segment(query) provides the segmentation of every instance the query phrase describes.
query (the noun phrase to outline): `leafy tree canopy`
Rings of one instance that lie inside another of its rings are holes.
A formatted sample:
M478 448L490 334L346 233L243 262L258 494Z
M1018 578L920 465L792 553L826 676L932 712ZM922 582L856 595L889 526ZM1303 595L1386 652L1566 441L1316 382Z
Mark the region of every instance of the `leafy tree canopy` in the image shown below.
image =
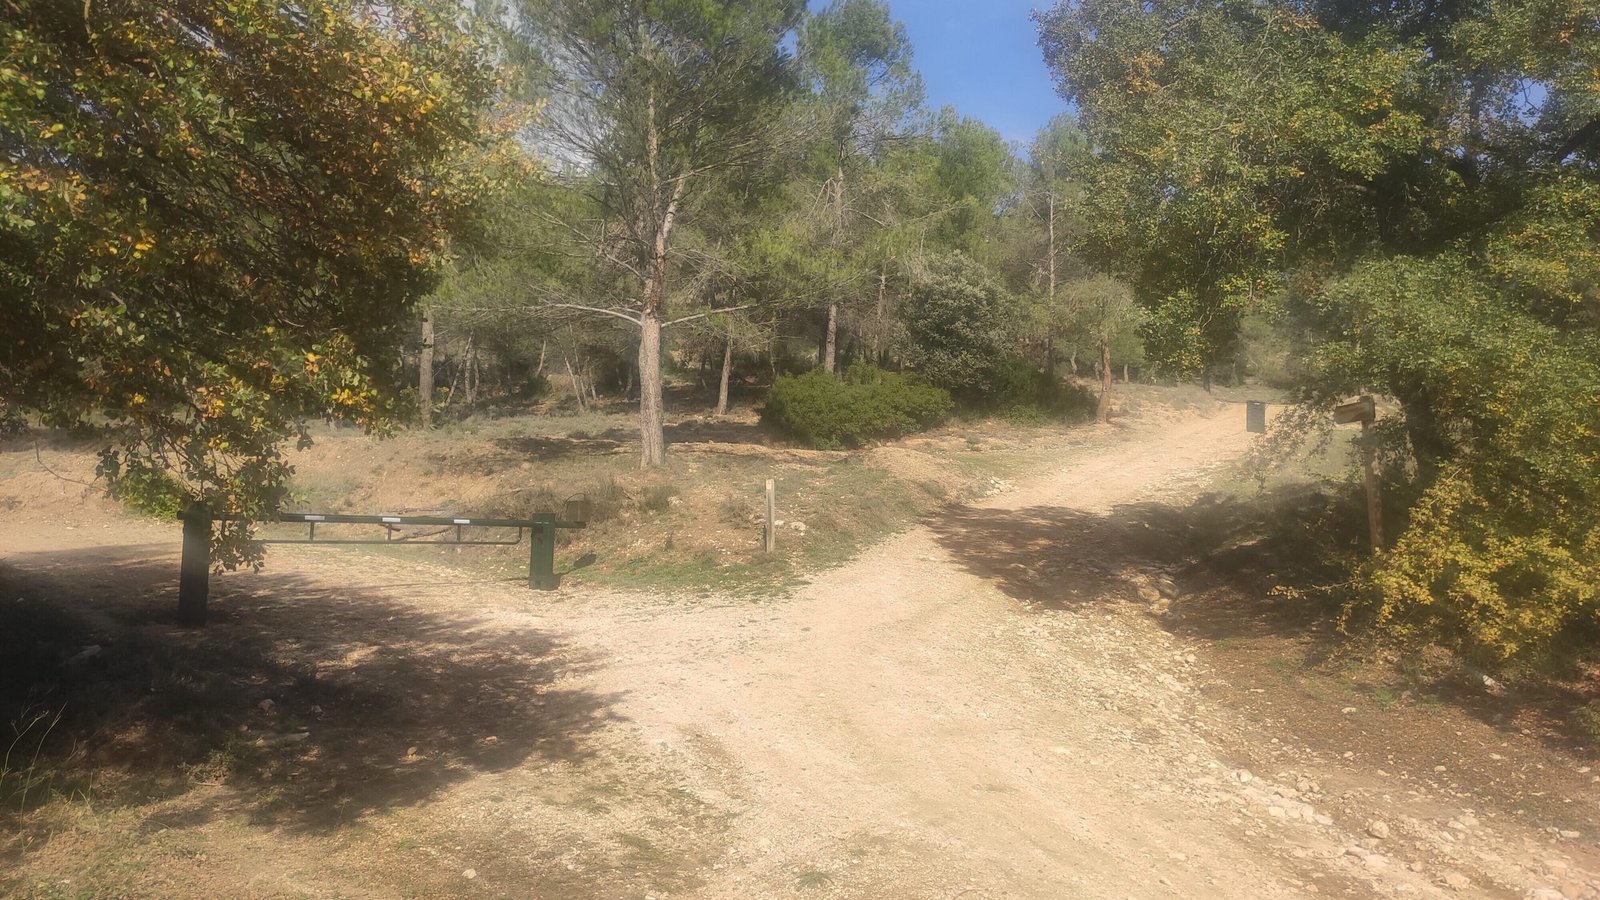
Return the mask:
M113 483L131 473L171 472L174 490L206 500L218 512L256 518L277 508L290 471L278 449L309 417L352 419L372 426L385 416L378 388L392 382L397 331L491 171L481 160L494 81L472 37L444 12L411 2L351 0L96 0L92 3L11 0L0 7L0 307L0 402L40 412L51 423L108 422L115 439L103 466ZM234 565L250 553L232 524L221 560Z

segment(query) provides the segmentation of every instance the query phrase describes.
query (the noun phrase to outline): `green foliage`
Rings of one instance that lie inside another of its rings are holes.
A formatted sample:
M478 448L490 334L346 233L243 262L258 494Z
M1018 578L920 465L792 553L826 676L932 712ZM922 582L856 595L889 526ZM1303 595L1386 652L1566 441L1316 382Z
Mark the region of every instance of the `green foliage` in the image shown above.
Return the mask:
M1080 103L1080 121L1096 149L1094 163L1082 172L1083 250L1092 261L1130 282L1151 315L1145 331L1151 352L1165 367L1194 375L1233 355L1240 319L1281 283L1285 254L1327 252L1331 246L1372 241L1383 229L1367 203L1372 179L1424 145L1423 117L1410 103L1419 50L1374 39L1346 41L1317 27L1314 16L1286 3L1225 2L1197 7L1172 0L1133 5L1113 0L1084 0L1061 4L1040 16L1042 47L1065 92Z
M473 37L459 29L451 13L418 3L317 0L287 5L267 0L111 0L86 4L17 0L0 8L0 134L0 295L0 400L60 426L103 416L118 441L107 477L163 469L217 510L255 519L270 513L282 498L289 469L277 449L309 417L350 418L373 426L385 416L381 392L395 381L394 349L410 308L488 179L486 111L494 85ZM217 558L230 566L253 557L243 528L228 525Z
M905 375L881 371L868 363L853 364L843 381L819 370L796 376L781 376L773 386L761 415L762 423L808 446L824 449L861 446L875 440L890 439L928 429L946 420L954 407L949 393Z
M1600 701L1593 701L1574 710L1571 715L1570 722L1585 739L1591 742L1600 742Z
M189 502L189 495L184 486L164 470L150 466L135 458L133 465L120 471L118 457L114 454L106 454L98 474L107 478L111 486L111 496L131 509L153 518L169 521L176 520Z
M906 303L906 329L912 345L911 362L927 381L945 389L961 403L984 408L1007 377L1006 357L1011 351L1019 317L1014 301L983 267L959 252L931 262L926 273L915 282Z
M1127 278L1150 315L1144 329L1154 356L1183 371L1204 371L1235 356L1242 320L1283 298L1301 400L1317 418L1352 393L1371 390L1394 400L1400 414L1380 421L1373 437L1385 462L1392 544L1356 570L1349 622L1372 625L1413 642L1440 641L1483 665L1515 665L1600 638L1600 257L1594 249L1600 236L1600 42L1593 0L1533 4L1496 0L1423 17L1407 6L1224 2L1200 7L1168 0L1132 5L1111 0L1074 0L1041 15L1042 46L1095 148L1085 209L1087 253Z
M1084 389L1049 376L1021 355L1012 352L1004 355L990 368L987 377L991 392L975 409L1000 415L1018 424L1040 424L1052 421L1082 421L1092 418L1096 407L1096 398Z
M1359 268L1315 298L1327 337L1311 357L1312 377L1330 399L1360 383L1380 383L1408 409L1405 427L1386 431L1388 456L1416 460L1410 488L1418 498L1395 545L1364 571L1367 592L1352 612L1357 620L1378 624L1406 637L1440 639L1485 665L1540 655L1578 639L1594 639L1600 606L1600 402L1600 342L1591 334L1569 334L1530 315L1494 277L1465 257L1446 255L1430 259L1399 257Z

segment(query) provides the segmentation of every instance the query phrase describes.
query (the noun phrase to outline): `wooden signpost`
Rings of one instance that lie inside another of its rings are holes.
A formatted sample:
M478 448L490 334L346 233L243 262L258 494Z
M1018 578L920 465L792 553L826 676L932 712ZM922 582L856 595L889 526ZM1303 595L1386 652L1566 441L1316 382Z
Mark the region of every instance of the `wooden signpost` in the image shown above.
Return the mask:
M1376 416L1375 401L1371 396L1365 395L1336 407L1333 412L1335 424L1351 424L1359 422L1363 430L1363 468L1370 538L1374 554L1380 552L1383 546L1382 510L1380 493L1379 472L1376 450L1370 439L1370 432Z
M767 479L765 485L765 531L764 538L765 552L770 554L776 551L776 516L775 479Z

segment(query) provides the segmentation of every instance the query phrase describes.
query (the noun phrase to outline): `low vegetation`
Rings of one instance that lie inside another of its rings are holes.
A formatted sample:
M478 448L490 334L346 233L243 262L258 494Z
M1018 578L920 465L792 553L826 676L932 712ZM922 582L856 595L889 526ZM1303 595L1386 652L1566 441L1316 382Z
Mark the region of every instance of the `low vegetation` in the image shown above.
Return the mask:
M896 438L930 428L947 420L955 406L948 392L907 375L883 371L869 363L856 363L841 380L821 371L779 378L773 386L761 414L762 423L805 446L821 449L859 448L873 441Z

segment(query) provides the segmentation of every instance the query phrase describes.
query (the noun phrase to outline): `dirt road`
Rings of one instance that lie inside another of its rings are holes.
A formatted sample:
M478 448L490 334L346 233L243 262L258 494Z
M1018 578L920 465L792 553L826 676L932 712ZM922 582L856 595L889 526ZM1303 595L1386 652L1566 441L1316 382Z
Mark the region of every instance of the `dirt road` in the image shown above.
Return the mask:
M311 756L294 758L285 804L301 814L258 815L255 825L202 816L208 865L164 861L166 883L194 892L226 884L256 894L388 895L403 890L471 896L1053 898L1378 896L1592 896L1596 885L1593 841L1544 835L1516 822L1485 822L1420 792L1396 799L1380 784L1369 816L1333 799L1326 766L1251 774L1233 761L1232 744L1250 725L1211 692L1204 650L1162 628L1153 614L1175 590L1167 572L1122 553L1141 527L1126 511L1188 499L1249 444L1233 414L1110 438L1040 479L912 528L781 600L565 595L554 605L502 584L461 585L442 569L311 550L280 553L267 573L219 578L220 637L262 621L281 629L261 655L317 673L322 698L279 695L278 707L308 709ZM28 537L0 528L11 564L44 576L74 566L56 534ZM162 815L262 806L229 787L175 799ZM41 874L69 871L70 842L25 858ZM325 688L383 684L395 694L353 704ZM142 572L139 554L111 559L124 579ZM318 779L317 762L342 761L338 783ZM334 825L305 812L318 804L344 810Z

